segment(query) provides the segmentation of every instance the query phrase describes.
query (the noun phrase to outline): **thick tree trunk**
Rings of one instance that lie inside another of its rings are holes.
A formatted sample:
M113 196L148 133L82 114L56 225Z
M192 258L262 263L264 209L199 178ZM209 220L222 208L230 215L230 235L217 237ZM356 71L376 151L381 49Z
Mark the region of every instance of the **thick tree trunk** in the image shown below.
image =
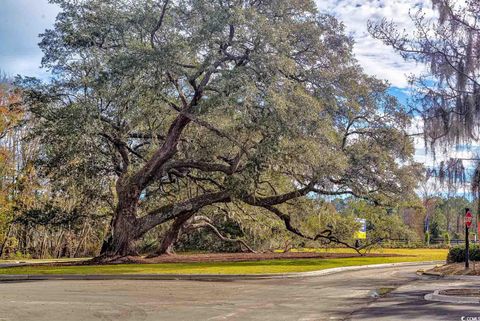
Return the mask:
M187 213L176 218L171 227L167 232L155 254L158 255L173 254L173 250L174 246L178 239L180 235L182 228L187 221L192 217L193 213Z
M140 194L139 189L128 185L128 179L124 180L118 180L116 188L117 188L118 200L117 208L111 225L111 234L104 242L101 252L101 256L109 257L133 255L137 254L135 246L135 242L139 236L137 235L138 227L136 215L138 201ZM124 188L127 184L128 188Z
M137 227L135 218L124 214L122 210L117 210L117 213L111 227L111 235L106 241L105 239L100 255L110 257L118 256L137 255L135 244L137 238L135 232Z
M138 202L142 191L152 182L161 170L162 166L176 153L177 145L183 130L190 123L190 119L181 113L172 123L169 129L164 143L146 163L143 168L139 170L133 175L129 176L126 170L129 164L128 156L122 155L123 159L124 176L117 181L116 188L118 199L117 209L112 224L110 237L104 241L101 252L101 256L106 257L136 255L135 242L138 239L145 233L156 225L150 226L148 222L140 221L136 216Z
M0 245L0 257L2 257L4 253L4 249L10 235L11 230L13 225L13 223L11 223L8 228L7 232L4 238L4 239Z

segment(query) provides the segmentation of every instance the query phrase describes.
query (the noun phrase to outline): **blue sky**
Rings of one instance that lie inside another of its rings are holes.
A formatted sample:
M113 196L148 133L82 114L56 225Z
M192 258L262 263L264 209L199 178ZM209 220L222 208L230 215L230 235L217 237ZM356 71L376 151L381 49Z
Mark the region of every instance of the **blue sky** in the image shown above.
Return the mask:
M58 8L50 3L46 0L0 0L0 69L9 75L14 75L18 74L34 76L45 76L45 72L39 69L42 53L38 47L39 38L38 35L48 28L52 27L56 16L58 12Z

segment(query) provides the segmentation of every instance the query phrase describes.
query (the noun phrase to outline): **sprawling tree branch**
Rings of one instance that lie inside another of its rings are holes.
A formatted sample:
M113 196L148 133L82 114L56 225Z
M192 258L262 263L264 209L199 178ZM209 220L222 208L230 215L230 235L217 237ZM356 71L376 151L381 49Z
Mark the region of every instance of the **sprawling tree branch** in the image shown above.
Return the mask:
M245 247L248 251L252 253L256 253L244 240L240 239L234 239L224 236L212 222L208 217L202 216L196 216L191 219L191 221L187 223L184 229L186 231L203 228L207 228L213 231L214 234L221 240L225 242L238 243Z
M224 191L219 192L214 192L202 195L174 204L167 205L151 211L147 214L139 218L138 221L139 230L137 232L138 235L142 235L147 231L158 225L171 220L186 212L195 212L206 206L218 203L227 202L231 199L229 194Z
M274 214L283 221L285 226L287 230L300 237L306 239L314 241L321 239L326 239L329 243L332 242L341 245L354 250L358 253L361 254L360 250L365 247L358 248L340 240L336 236L332 235L332 231L328 229L323 231L318 234L314 236L309 236L302 233L299 229L292 225L290 216L284 213L277 208L273 206L265 205L267 206L261 206Z

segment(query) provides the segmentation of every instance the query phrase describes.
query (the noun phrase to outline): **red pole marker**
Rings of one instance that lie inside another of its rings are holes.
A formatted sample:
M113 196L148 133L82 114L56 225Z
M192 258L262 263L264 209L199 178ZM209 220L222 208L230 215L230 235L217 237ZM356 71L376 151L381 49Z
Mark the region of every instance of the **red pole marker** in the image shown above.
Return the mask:
M471 210L468 210L465 215L465 221L466 227L470 228L472 224L473 220L473 217L470 211Z
M469 228L471 227L473 219L470 209L466 208L465 213L465 268L469 270Z

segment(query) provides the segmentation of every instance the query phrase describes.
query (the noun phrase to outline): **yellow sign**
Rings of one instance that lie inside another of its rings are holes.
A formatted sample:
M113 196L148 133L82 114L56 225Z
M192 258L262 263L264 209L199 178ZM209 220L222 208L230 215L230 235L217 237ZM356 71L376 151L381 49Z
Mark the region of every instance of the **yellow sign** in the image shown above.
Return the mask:
M356 218L356 222L360 224L360 229L355 232L354 237L356 239L366 239L366 219Z

